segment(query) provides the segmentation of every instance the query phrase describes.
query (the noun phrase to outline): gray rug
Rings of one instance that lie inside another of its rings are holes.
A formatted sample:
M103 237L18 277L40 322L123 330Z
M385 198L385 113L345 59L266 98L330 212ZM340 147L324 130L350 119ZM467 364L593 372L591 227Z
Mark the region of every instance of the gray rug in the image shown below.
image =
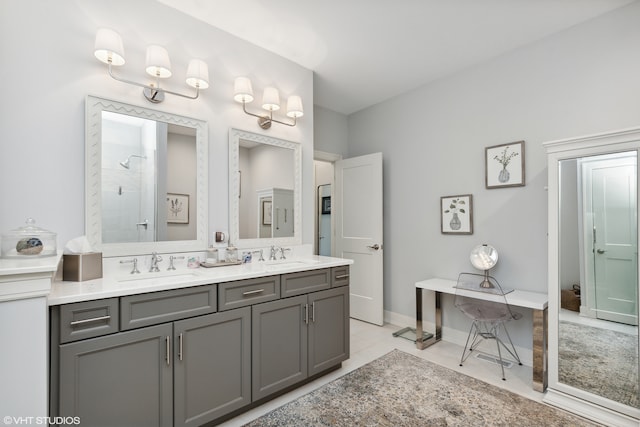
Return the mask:
M464 426L592 426L597 425L572 415L429 362L398 350L394 350L386 355L354 371L251 422L248 426Z
M638 396L638 336L604 329L591 327L564 321L559 326L559 381L561 382L633 407L640 407Z

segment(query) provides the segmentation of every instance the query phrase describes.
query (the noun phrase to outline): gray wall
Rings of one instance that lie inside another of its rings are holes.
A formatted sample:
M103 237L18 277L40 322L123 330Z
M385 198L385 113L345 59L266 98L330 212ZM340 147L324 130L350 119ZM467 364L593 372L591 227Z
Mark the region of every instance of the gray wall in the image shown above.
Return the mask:
M348 157L381 151L384 157L384 176L385 310L414 317L414 282L431 277L456 278L459 272L475 271L469 261L469 253L474 246L485 243L495 246L500 254L498 265L492 272L503 285L541 292L547 292L547 180L546 157L541 143L545 141L640 125L640 6L637 2L591 21L349 116L348 121ZM526 140L526 187L486 190L484 182L484 147ZM441 235L439 201L442 195L473 194L474 234L469 236Z

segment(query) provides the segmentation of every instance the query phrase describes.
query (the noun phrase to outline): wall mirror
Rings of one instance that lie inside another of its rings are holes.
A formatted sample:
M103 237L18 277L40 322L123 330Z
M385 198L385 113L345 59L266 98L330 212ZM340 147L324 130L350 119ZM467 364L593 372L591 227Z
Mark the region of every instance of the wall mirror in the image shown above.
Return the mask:
M549 349L555 356L550 357L550 403L560 395L568 395L609 408L634 418L640 418L638 311L639 301L638 280L638 178L637 165L640 132L624 132L568 142L548 143L549 156L549 236L550 240Z
M106 257L147 254L154 251L160 253L205 250L207 245L207 225L208 139L206 122L173 114L166 113L95 97L87 96L86 103L85 227L89 242Z
M299 143L230 128L229 137L229 190L230 242L241 248L257 247L272 245L284 246L289 245L299 245L301 241L301 147Z

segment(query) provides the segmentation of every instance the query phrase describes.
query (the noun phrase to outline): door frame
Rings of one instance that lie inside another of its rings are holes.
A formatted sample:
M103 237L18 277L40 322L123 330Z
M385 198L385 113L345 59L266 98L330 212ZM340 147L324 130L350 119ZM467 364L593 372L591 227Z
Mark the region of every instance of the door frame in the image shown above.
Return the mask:
M334 199L335 193L335 162L343 159L343 155L332 153L316 150L315 149L313 158L314 162L314 222L313 247L314 254L318 253L319 246L318 242L319 214L318 196L317 193L318 184L316 180L315 165L315 161L321 161L331 163L334 172L331 179L331 198ZM335 213L332 205L331 226L331 256L335 255Z

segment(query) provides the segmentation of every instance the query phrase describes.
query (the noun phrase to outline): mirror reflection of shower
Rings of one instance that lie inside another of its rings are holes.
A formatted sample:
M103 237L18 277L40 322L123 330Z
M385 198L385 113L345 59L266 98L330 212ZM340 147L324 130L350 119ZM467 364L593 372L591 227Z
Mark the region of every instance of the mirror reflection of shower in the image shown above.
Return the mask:
M123 161L119 162L119 164L123 167L127 169L130 169L130 162L132 157L141 158L141 159L145 159L148 157L134 154L130 154L127 159Z

